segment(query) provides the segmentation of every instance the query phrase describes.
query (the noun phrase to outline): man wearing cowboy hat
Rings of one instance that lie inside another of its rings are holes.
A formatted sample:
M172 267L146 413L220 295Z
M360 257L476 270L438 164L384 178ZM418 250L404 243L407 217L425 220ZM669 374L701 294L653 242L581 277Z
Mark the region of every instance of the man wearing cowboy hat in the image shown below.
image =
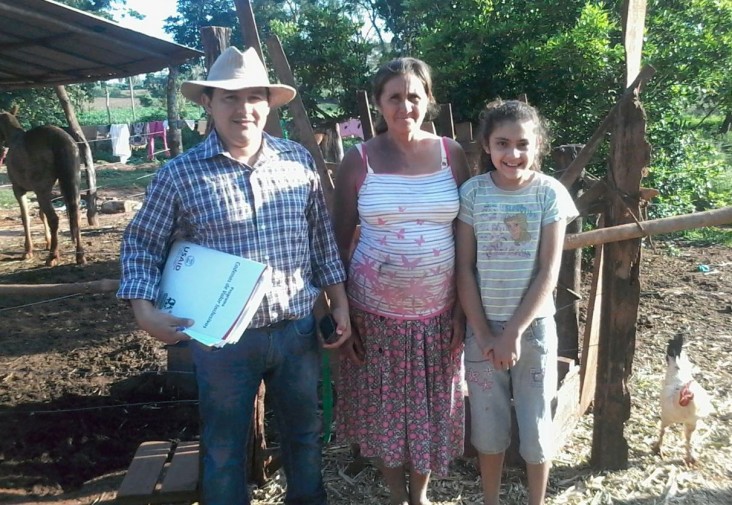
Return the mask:
M176 237L268 264L272 272L272 286L240 341L214 350L192 340L190 344L198 381L202 456L201 501L207 505L249 504L246 480L246 445L255 396L261 380L265 380L279 426L283 465L287 479L286 504L327 504L321 473L320 421L318 415L317 383L320 369L319 347L312 307L322 288L327 292L340 339L327 347L339 347L351 334L344 284L345 274L335 243L319 179L311 155L299 144L270 136L263 129L270 109L288 103L297 92L289 86L270 83L265 69L254 48L241 52L230 46L214 62L205 81L185 81L180 90L185 97L203 106L213 119L214 128L202 143L167 163L157 173L147 189L145 202L125 231L121 251L122 276L117 297L130 300L138 326L167 345L189 338L178 330L193 322L164 313L154 307L160 275L170 243Z

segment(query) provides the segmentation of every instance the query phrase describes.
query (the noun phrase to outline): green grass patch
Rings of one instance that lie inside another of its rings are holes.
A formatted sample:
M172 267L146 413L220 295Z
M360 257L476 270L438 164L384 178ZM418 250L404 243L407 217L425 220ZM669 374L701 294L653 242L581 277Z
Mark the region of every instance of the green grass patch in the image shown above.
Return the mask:
M2 171L4 172L0 172L0 208L10 208L13 206L17 206L17 203L13 194L9 179L6 172Z
M698 247L705 247L715 245L720 245L732 247L732 227L715 227L713 226L682 231L670 234L659 235L658 239L663 241L670 240L686 245Z
M137 188L144 189L148 184L157 170L156 168L140 168L132 170L122 170L104 169L96 169L97 183L97 189L132 188ZM86 189L85 181L82 180L82 189Z

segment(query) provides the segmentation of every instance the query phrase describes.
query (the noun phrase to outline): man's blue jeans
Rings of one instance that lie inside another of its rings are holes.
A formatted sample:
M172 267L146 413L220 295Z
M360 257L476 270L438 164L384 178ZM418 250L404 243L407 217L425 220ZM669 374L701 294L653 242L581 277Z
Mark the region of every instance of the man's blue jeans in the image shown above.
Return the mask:
M250 503L246 481L247 439L252 417L254 401L261 379L265 380L267 397L272 403L279 431L282 461L287 481L286 505L325 505L327 501L321 473L321 423L318 413L317 383L320 371L320 351L315 329L315 318L311 316L273 327L247 330L237 344L229 344L221 348L209 348L197 343L191 345L199 392L199 408L201 420L202 473L201 490L202 503L206 505L246 505Z

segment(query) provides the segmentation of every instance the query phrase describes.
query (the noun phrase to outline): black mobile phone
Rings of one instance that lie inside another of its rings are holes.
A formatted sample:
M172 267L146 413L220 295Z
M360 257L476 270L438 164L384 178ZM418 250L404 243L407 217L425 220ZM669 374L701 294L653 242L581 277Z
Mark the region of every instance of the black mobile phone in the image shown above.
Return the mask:
M336 332L337 325L332 315L333 314L328 314L320 319L319 324L319 328L325 343L327 344L331 344L337 341L339 337Z

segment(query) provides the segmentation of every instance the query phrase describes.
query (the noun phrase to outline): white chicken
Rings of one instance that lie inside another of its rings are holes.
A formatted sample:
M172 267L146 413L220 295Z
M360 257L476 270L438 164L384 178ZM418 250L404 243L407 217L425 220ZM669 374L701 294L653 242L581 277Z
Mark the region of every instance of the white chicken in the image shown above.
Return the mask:
M694 454L691 442L692 435L697 427L697 421L709 415L713 410L710 396L692 376L692 365L683 350L683 339L682 335L677 335L668 342L666 359L667 363L666 375L661 393L661 426L658 440L653 447L653 452L662 456L662 444L666 428L671 425L680 423L684 424L686 454L684 460L688 466L697 462Z

